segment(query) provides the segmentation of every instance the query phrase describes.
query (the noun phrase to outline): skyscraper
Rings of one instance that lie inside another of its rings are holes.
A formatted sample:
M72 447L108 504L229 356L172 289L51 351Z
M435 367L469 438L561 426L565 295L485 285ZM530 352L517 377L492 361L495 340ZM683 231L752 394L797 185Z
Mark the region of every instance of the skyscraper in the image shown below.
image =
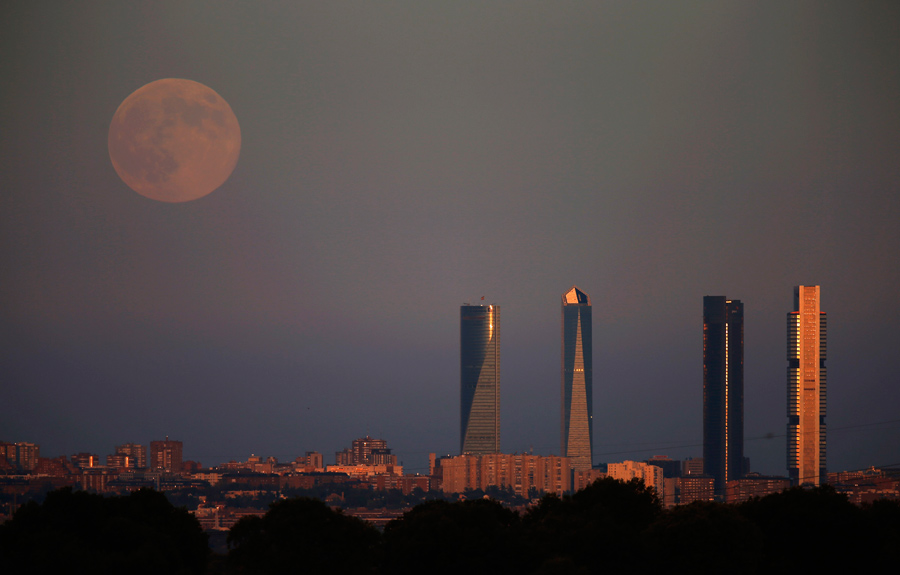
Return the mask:
M820 286L795 286L794 291L794 311L787 313L787 413L788 417L787 434L787 465L790 478L795 485L809 484L818 485L824 479L826 472L826 336L826 314L820 308Z
M17 463L21 469L28 471L33 470L37 464L40 454L40 448L37 444L26 442L16 442Z
M181 472L183 463L182 455L183 453L183 445L181 441L169 440L168 435L164 441L151 441L150 444L151 469L163 469L170 472L177 473Z
M561 381L562 429L561 433L562 455L571 458L571 466L574 471L590 470L592 465L592 309L589 296L574 286L562 296L561 319Z
M500 405L500 306L488 305L463 305L460 310L461 392L461 452L476 455L495 453L500 451L499 439L500 435L499 413Z
M390 448L387 448L387 442L383 439L375 439L368 435L364 437L356 439L352 441L352 447L336 452L335 465L355 466L360 465L397 465L397 456L392 454Z
M738 300L730 300L723 296L704 296L703 305L703 435L704 473L714 478L715 493L724 497L726 482L744 476L743 431L743 304Z
M114 447L117 455L124 455L130 457L130 463L129 467L144 468L147 466L147 450L145 445L132 443L128 443Z

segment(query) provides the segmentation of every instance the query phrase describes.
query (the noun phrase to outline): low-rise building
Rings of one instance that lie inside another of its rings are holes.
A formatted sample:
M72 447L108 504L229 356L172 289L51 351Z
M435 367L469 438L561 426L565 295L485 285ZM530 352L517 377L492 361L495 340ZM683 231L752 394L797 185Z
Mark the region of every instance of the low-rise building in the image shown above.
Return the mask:
M704 475L704 462L703 458L698 458L688 458L682 461L682 476L693 475Z
M677 480L677 487L676 504L681 505L689 504L696 501L709 502L714 501L714 477L698 473L685 474Z
M221 480L224 474L219 471L207 469L200 470L192 474L192 479L199 481L203 481L207 483L211 486L217 485Z
M296 472L321 472L325 470L322 453L314 451L307 451L304 456L296 458L293 465L293 470Z
M517 494L526 498L532 490L542 493L550 492L561 494L571 489L571 462L569 457L547 456L540 456L525 454L497 454L475 455L468 454L459 456L434 459L434 474L439 480L442 491L446 493L460 493L470 489L485 489L493 486L511 489Z
M872 467L865 470L847 471L828 474L828 481L839 492L845 494L852 503L859 505L872 502L878 499L900 500L900 474L896 471L886 471Z
M587 487L597 480L607 476L606 472L600 469L595 468L588 470L574 471L573 476L573 483L572 487L573 491L578 491Z
M726 490L725 499L727 503L739 503L747 500L753 497L762 497L774 493L779 493L791 486L790 478L786 477L768 476L763 476L757 473L751 473L746 476L726 482Z
M377 475L393 475L400 476L403 472L403 467L398 465L369 465L361 464L359 465L330 465L326 467L326 472L331 473L345 473L353 478L364 479Z
M609 463L607 466L607 476L624 481L629 481L636 478L642 480L647 487L652 487L656 492L662 502L665 496L663 468L641 462L627 460L620 463Z

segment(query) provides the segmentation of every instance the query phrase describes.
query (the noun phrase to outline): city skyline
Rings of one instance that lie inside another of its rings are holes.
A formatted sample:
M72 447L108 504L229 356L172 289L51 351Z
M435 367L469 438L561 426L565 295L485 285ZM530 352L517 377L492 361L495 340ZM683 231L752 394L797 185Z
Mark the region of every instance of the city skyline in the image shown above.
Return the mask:
M114 445L176 437L185 442L186 458L214 463L263 451L282 459L313 449L337 453L348 435L385 437L408 470L426 470L428 453L453 454L460 449L459 303L495 302L503 306L502 451L551 454L560 451L560 290L575 284L592 298L594 461L699 456L703 441L700 297L731 293L745 303L744 450L755 471L782 476L786 465L785 317L795 285L822 285L832 326L828 344L828 468L845 469L894 464L900 452L896 355L900 312L891 306L900 277L900 138L900 54L897 50L898 3L578 2L509 4L436 2L226 4L214 10L195 0L153 6L99 0L78 4L17 3L3 8L0 29L0 157L0 387L4 404L0 440L34 442L48 453L107 452ZM184 203L157 202L133 191L118 177L109 153L110 128L117 109L136 89L169 77L206 85L229 104L241 128L241 154L228 180L205 197Z
M704 474L714 477L716 494L722 494L726 483L753 471L743 453L743 381L744 303L721 296L703 296L703 436L702 449ZM787 313L788 391L787 474L794 483L818 483L826 473L826 432L825 428L826 384L825 356L827 336L825 312L820 310L820 286L794 286L793 311ZM499 446L500 364L500 306L492 304L460 305L460 454L479 455L502 453ZM584 443L593 444L591 431L592 331L590 296L573 286L561 296L561 456L571 458L573 471L592 469L593 451L584 452ZM183 442L168 439L149 441L152 467L175 471L181 469ZM353 446L336 453L336 465L348 464L378 451L390 461L398 461L384 441L367 436L353 441ZM146 448L140 444L128 443L115 447L115 454L109 457L125 456L135 459L138 468L146 458ZM570 424L574 411L584 420L582 426ZM12 446L34 449L34 444L15 440ZM573 449L568 446L570 436L581 442ZM73 456L91 456L86 451Z
M704 473L716 478L716 494L722 494L727 481L755 471L743 454L743 302L722 296L703 296L703 443L676 446L676 449L702 447ZM788 387L787 477L796 484L807 483L818 484L826 472L825 387L826 314L819 309L820 286L794 286L793 311L787 313ZM500 453L500 337L500 306L492 304L463 304L460 308L460 453L474 455ZM562 295L562 391L561 398L563 435L560 456L572 457L572 471L592 468L577 464L577 457L566 453L566 392L566 365L571 364L570 372L577 371L576 365L589 364L592 333L590 296L574 286ZM169 441L168 435L165 440L149 441L152 466L169 470L181 469L182 441ZM128 443L115 448L115 455L139 457L140 444ZM813 379L801 379L802 365L815 366ZM592 369L581 368L587 382L591 381ZM13 439L14 445L35 446L30 442ZM804 395L801 382L814 384ZM586 413L592 412L592 403L585 402ZM341 464L341 452L336 452L336 463ZM353 443L362 442L373 439L367 436ZM83 451L75 456L91 455ZM374 440L383 447L384 440ZM593 434L586 437L592 444ZM578 312L566 313L567 308ZM587 335L581 334L586 325Z
M574 286L561 296L561 455L572 458L572 468L578 471L592 468L593 440L593 397L592 310L589 295Z

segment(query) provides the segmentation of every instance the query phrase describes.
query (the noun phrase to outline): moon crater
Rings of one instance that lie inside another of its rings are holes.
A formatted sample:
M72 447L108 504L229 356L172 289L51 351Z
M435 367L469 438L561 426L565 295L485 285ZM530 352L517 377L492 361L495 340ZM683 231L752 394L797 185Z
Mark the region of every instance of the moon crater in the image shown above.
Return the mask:
M108 145L111 161L116 172L131 189L151 199L168 202L185 202L205 196L223 184L233 171L239 157L241 142L240 128L232 109L224 99L205 85L187 79L161 79L143 86L127 97L115 112L109 130Z

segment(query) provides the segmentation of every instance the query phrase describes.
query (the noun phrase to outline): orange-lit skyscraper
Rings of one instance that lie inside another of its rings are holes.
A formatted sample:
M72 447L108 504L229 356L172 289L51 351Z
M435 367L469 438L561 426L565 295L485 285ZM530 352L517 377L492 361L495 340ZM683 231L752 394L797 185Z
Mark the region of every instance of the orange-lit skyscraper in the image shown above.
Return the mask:
M787 358L789 363L787 373L787 465L790 478L795 485L810 484L819 485L826 476L826 344L827 340L826 315L820 308L820 286L795 286L794 291L794 311L787 313Z
M743 433L744 426L743 415L743 342L743 303L738 300L730 300L723 296L704 296L703 303L703 455L704 473L714 478L715 493L724 497L726 482L744 476Z
M574 286L562 296L561 338L562 344L561 361L562 431L561 436L562 456L570 458L572 469L576 471L588 470L592 468L592 308L589 296Z
M460 311L461 392L461 450L462 454L482 455L500 452L500 306L488 305L462 305Z

